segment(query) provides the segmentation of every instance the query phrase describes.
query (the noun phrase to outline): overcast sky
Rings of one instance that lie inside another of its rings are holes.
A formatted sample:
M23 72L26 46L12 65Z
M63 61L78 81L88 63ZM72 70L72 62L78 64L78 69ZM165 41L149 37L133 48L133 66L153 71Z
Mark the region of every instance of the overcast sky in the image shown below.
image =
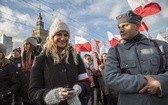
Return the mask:
M40 7L41 9L44 25L45 30L48 30L51 24L55 17L58 17L65 21L69 26L71 31L71 41L74 42L74 36L77 35L83 36L85 38L89 40L92 38L104 41L106 44L110 44L106 42L108 42L107 31L109 31L113 33L114 34L119 34L119 32L117 26L116 16L117 16L131 9L129 5L126 0L0 0L0 34L5 34L8 36L12 36L14 42L18 41L21 42L27 37L31 36L32 35L32 31L35 27ZM168 0L154 0L152 1L158 2L162 9L160 13L144 18L143 20L147 25L149 29L148 33L154 38L155 38L158 33L162 33L165 32L168 26ZM18 46L18 43L15 43L14 46Z

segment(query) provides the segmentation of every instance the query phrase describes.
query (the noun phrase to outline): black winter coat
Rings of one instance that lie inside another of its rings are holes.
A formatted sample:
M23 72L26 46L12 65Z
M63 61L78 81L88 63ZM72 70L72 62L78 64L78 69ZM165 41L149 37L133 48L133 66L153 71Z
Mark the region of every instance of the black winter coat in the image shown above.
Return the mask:
M49 56L47 56L43 53L41 54L35 58L34 64L33 64L31 73L30 78L30 82L29 95L30 99L37 103L37 104L44 105L45 105L44 100L46 93L52 89L60 87L67 87L71 88L76 84L78 83L82 88L82 91L79 97L84 99L89 93L89 83L85 82L78 82L78 75L86 73L85 67L83 62L80 56L78 54L77 56L78 64L77 66L73 60L72 54L70 54L70 56L68 60L69 62L69 64L68 64L63 61L58 64L53 64L53 59ZM67 105L66 101L59 103L59 105ZM86 103L83 103L83 105L86 105Z
M19 78L19 74L17 69L18 69L15 65L11 64L6 64L5 66L1 67L0 68L0 105L3 105L12 103L12 95L18 91L20 84Z

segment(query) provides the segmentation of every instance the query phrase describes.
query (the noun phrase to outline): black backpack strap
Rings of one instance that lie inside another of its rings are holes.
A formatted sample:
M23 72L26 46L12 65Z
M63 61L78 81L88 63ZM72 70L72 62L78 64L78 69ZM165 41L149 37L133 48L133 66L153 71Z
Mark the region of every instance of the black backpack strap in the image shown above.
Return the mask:
M156 41L155 40L151 40L154 44L154 45L156 48L159 54L160 58L160 62L159 69L157 73L157 74L165 72L165 69L163 67L163 58L162 53Z
M120 57L120 56L117 46L118 48L118 44L114 47L116 54L117 60L119 64L120 67L120 62L121 64L120 60L121 62ZM128 71L121 69L121 73L125 73L130 74L132 73L129 71Z
M117 46L119 45L117 44L114 48L115 50L117 59L120 64L120 56Z

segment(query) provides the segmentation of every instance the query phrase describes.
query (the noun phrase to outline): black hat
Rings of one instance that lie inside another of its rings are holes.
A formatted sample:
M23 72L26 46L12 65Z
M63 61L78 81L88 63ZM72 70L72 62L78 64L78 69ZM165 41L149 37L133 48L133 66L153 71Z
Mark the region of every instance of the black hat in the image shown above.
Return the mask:
M116 18L118 21L118 26L120 23L127 22L135 24L140 24L142 19L142 17L141 16L136 14L131 10L127 11L127 12L116 17Z

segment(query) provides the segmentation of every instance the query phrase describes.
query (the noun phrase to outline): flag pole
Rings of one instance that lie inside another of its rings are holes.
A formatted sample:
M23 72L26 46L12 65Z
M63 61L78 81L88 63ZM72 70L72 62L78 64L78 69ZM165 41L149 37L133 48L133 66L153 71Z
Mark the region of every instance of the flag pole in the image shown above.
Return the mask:
M152 38L149 34L148 32L142 24L142 28L146 31L145 32L148 38L152 39Z

